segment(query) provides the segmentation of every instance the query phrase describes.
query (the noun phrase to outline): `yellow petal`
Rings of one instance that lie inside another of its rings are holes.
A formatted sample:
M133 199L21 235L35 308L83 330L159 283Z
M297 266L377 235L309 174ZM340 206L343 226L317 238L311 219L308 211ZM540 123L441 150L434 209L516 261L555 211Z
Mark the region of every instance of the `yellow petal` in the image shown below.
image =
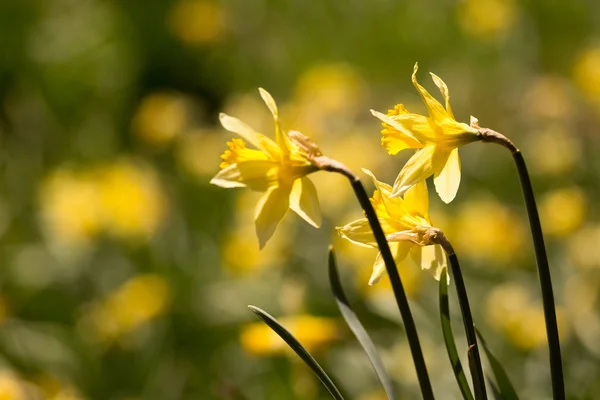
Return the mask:
M310 224L317 228L319 228L322 222L322 220L316 188L310 179L306 177L303 177L294 181L290 197L290 208Z
M239 135L248 142L257 148L262 148L259 138L256 132L250 127L239 119L230 116L224 113L220 113L219 118L222 125L227 131L233 132Z
M245 143L242 139L234 138L229 142L227 142L228 148L221 156L222 161L220 165L221 168L225 168L232 164L236 164L243 161L254 160L267 160L270 158L264 152L257 150L247 148Z
M451 111L450 100L449 91L444 81L436 75L432 73L430 73L434 82L439 89L445 101L445 108L449 116L454 120L454 116L452 110Z
M431 96L427 90L418 83L416 76L418 69L418 63L415 64L412 76L412 80L413 84L417 90L420 94L427 108L429 115L429 117L436 121L442 120L449 117L449 115L444 108L436 99Z
M436 146L432 145L429 145L417 151L407 162L400 172L394 184L391 196L393 198L401 196L409 189L417 183L426 179L434 173L434 155L436 151Z
M255 221L256 233L258 237L260 250L262 249L273 234L278 224L285 215L289 207L290 186L272 186L260 200L255 210Z
M391 186L385 183L378 181L374 174L367 169L363 168L362 171L371 177L379 194L375 193L372 200L373 206L377 213L379 218L385 218L398 219L408 212L407 211L403 199L399 197L395 198L390 198L392 189ZM383 209L377 204L381 202Z
M382 131L382 143L390 155L395 155L400 151L407 148L419 148L423 146L410 130L406 129L403 125L392 118L374 110L371 110L371 113L387 125Z
M212 179L210 183L225 188L241 187L248 186L251 190L264 191L277 184L278 163L268 160L251 160L233 164L222 170Z
M429 270L437 281L439 280L443 268L447 266L445 254L441 246L439 245L420 246L414 245L410 252L411 257L417 266L424 270Z
M409 189L408 189L404 195L404 202L409 213L418 215L422 217L427 218L428 214L429 200L428 202L428 192L427 185L425 180L419 182Z
M442 200L446 203L450 203L455 198L461 179L461 174L460 161L457 147L450 152L447 160L442 170L435 173L434 182L436 190Z
M367 219L363 218L352 222L342 227L337 227L336 230L340 236L349 241L360 246L373 248L377 247L377 244L369 223Z
M410 249L414 245L409 242L392 242L394 243L389 243L390 249L394 256L394 260L396 265L404 260L408 254ZM387 271L380 251L376 257L375 262L373 266L373 272L369 280L369 285L373 285L377 283L384 275Z
M236 163L229 166L221 170L211 179L210 183L220 187L227 188L243 187L247 186L241 181L241 173Z
M276 132L276 142L280 149L286 157L289 155L291 145L287 136L283 130L280 123L279 118L278 109L275 101L269 92L262 88L259 88L260 95L267 106L271 112L275 122Z

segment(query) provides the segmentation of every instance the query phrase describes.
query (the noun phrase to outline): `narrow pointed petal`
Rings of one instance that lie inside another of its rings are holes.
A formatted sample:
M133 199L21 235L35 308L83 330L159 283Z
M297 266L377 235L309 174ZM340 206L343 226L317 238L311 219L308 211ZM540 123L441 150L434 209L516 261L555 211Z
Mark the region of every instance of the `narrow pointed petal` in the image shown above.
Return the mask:
M336 230L341 237L353 243L363 247L376 248L377 244L369 223L367 219L363 217L363 219L356 220L342 227L337 227Z
M242 182L241 173L237 165L238 164L233 164L221 170L211 179L210 183L217 186L225 188L230 188L243 187L247 186Z
M394 260L396 265L404 260L409 253L410 249L413 245L408 242L394 242L389 244L393 255L394 255ZM382 257L380 251L377 255L375 262L373 266L373 272L369 280L369 285L371 286L377 283L384 276L387 271Z
M247 142L260 149L262 148L259 137L255 131L245 123L238 119L230 116L224 113L220 113L219 118L222 125L225 129L229 131L237 134L247 141Z
M418 151L410 158L400 172L394 184L392 192L390 197L394 198L401 196L409 189L417 183L426 179L434 173L433 159L436 148L434 145L429 145Z
M242 187L246 186L253 190L260 191L264 191L277 184L277 178L278 164L269 160L250 160L233 164L221 170L209 183L225 188Z
M417 90L420 94L425 104L429 114L429 117L436 121L442 120L450 117L442 105L433 97L429 93L425 88L418 83L416 76L418 69L418 63L415 63L414 70L412 76L412 80L413 84Z
M394 136L397 141L395 147L399 148L394 154L404 148L419 148L423 146L410 130L406 129L403 125L391 117L374 110L370 110L372 114L386 124L398 131L398 134Z
M461 170L458 149L456 148L450 152L447 160L443 168L440 172L436 172L434 179L435 188L441 199L446 203L450 203L455 198L460 184L461 176Z
M274 99L270 93L263 88L259 88L260 95L265 103L269 109L272 115L275 122L276 134L276 141L285 158L289 156L291 145L288 137L286 133L284 132L279 120L278 108Z
M363 168L362 171L371 177L377 190L380 193L375 193L372 199L373 206L380 217L385 219L386 218L397 219L408 212L405 206L404 201L401 197L391 198L390 197L392 190L391 186L378 180L372 172L367 169ZM383 205L383 210L379 209Z
M275 231L277 226L284 216L289 208L289 203L290 187L273 186L269 189L260 200L255 210L255 223L256 233L258 237L260 250L262 249Z
M450 105L450 97L448 88L444 81L436 75L432 73L430 73L434 82L439 89L445 101L445 108L449 116L454 120L454 116Z
M303 177L295 180L292 189L290 196L290 208L310 224L317 228L319 228L322 222L322 218L316 189L310 178Z
M428 215L429 202L427 185L425 179L416 183L412 188L408 189L404 195L404 200L406 207L411 214L414 213L422 217L426 218Z

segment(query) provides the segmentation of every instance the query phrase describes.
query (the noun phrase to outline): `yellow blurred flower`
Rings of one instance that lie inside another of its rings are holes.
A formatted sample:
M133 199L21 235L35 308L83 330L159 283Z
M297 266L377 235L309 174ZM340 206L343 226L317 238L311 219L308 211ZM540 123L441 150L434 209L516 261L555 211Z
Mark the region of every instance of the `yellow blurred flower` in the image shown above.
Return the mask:
M466 0L460 3L458 10L458 20L459 24L464 31L473 36L483 39L492 38L503 34L509 31L515 20L517 10L513 0Z
M130 239L146 238L152 235L158 228L164 216L166 205L157 177L148 167L137 164L129 160L122 160L100 170L99 189L101 207L104 227L110 233L119 238Z
M531 163L532 169L539 173L546 174L563 174L568 172L579 163L581 159L582 147L581 143L576 135L565 127L557 125L554 125L535 133L529 137L526 144L527 154Z
M397 264L403 261L409 254L414 262L423 269L427 269L439 280L442 268L446 266L446 259L441 246L432 242L429 233L432 227L428 212L429 207L427 186L424 181L420 181L406 192L403 199L399 197L390 197L392 189L389 185L378 181L370 171L362 170L373 179L376 189L371 202L377 214ZM377 244L368 221L365 217L341 227L336 228L339 235L351 242L364 247L376 248ZM369 280L369 286L377 283L387 271L381 253L378 253L373 268L373 272Z
M524 245L528 243L527 232L520 218L502 204L495 200L483 198L469 201L461 206L455 218L450 232L456 247L463 253L484 262L495 261L499 263L505 263L520 255Z
M458 154L458 147L470 143L479 139L478 130L464 123L457 122L451 110L449 92L445 83L436 74L431 74L434 82L441 92L445 100L445 108L434 98L417 82L416 75L419 64L415 64L412 79L413 84L421 96L427 108L429 117L411 113L401 104L396 105L387 115L371 110L372 114L383 121L382 143L390 155L394 155L405 149L419 149L408 161L400 172L393 186L392 197L400 196L415 184L433 175L436 190L442 200L447 203L451 202L456 195L460 181L460 162Z
M24 382L17 377L13 372L7 369L2 369L0 372L0 400L23 400L30 399L28 392L25 387Z
M42 390L45 400L83 400L84 398L79 393L77 389L71 385L62 381L53 375L43 374L34 378L34 383Z
M295 91L295 95L300 104L310 107L310 111L314 111L321 115L325 115L338 112L353 112L364 95L364 85L358 73L351 65L342 63L333 63L316 65L304 72L300 77L296 85Z
M524 286L514 283L506 283L493 289L486 300L486 315L490 323L497 329L505 333L510 341L521 349L527 350L541 347L547 343L546 337L545 322L541 301L533 300L530 293ZM557 314L561 339L566 340L569 334L568 327L565 323L563 309L557 309Z
M575 265L583 270L590 270L600 268L600 246L598 245L600 242L600 227L597 223L586 226L579 230L569 237L568 244L569 254Z
M153 274L147 274L135 277L126 282L114 292L110 294L106 300L94 305L84 318L86 326L90 328L96 339L102 342L110 343L119 340L147 323L154 318L166 312L169 305L171 292L167 282L161 276Z
M544 232L561 237L568 235L581 226L586 219L587 213L587 197L581 188L574 187L569 187L555 190L546 194L541 198L539 206L541 220L544 228Z
M219 40L222 36L225 30L224 12L218 1L214 0L180 0L175 4L170 13L169 18L169 26L173 35L183 42L192 45L200 45L214 42Z
M257 132L241 121L224 113L220 114L220 122L227 130L236 133L259 150L249 149L243 140L234 138L228 145L229 149L222 156L221 170L210 182L223 188L248 187L254 191L266 192L259 202L255 212L255 224L261 250L273 234L277 226L290 208L310 224L318 228L321 223L321 215L316 190L312 182L305 176L319 169L308 158L308 150L297 142L291 134L284 131L279 123L279 113L275 102L270 94L261 87L260 94L271 112L275 122L276 142Z
M573 73L575 82L581 91L583 93L587 96L589 100L596 102L600 105L600 71L598 67L600 64L600 46L595 46L587 49L581 54L575 64Z
M187 118L187 113L185 101L181 95L173 93L154 93L147 96L142 100L135 113L132 122L132 128L135 134L145 142L155 147L162 148L171 142L184 129Z
M98 197L97 185L94 174L88 171L77 172L66 169L60 169L45 179L41 186L40 192L41 214L44 226L47 232L47 236L50 240L63 244L79 246L84 245L101 230L102 222L102 216L100 203Z
M523 103L522 110L532 117L554 119L563 119L571 116L575 110L571 94L572 90L567 79L553 75L543 75L535 79L526 91L523 97Z
M308 351L312 352L317 350L336 340L340 337L340 330L337 320L332 318L319 317L308 315L298 315L279 319L277 320L297 338ZM240 334L240 341L243 348L252 355L261 356L276 354L282 354L290 349L285 342L265 324L261 322L255 322L244 326Z
M214 172L214 160L219 157L222 151L222 137L214 131L200 129L187 132L181 136L177 143L176 150L176 156L181 168L187 172L201 178L211 176Z

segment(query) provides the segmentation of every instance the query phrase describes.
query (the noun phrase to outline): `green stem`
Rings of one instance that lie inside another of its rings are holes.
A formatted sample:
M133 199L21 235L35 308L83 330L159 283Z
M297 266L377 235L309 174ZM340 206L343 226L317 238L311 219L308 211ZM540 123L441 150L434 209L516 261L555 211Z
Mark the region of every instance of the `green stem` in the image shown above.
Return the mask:
M523 155L517 147L507 138L502 134L486 128L481 128L482 140L502 145L511 151L517 169L527 211L533 240L542 295L544 313L549 350L550 365L553 393L553 399L558 400L566 399L565 392L560 343L551 275L538 212L532 186Z
M442 246L448 257L456 289L462 316L469 350L468 351L469 364L472 376L475 399L480 400L487 399L485 384L485 377L484 377L475 328L470 307L466 288L458 258L451 244L441 231L437 230L433 240Z
M404 324L407 337L414 363L423 398L426 400L433 400L434 396L418 335L416 325L413 318L405 291L396 267L395 261L388 244L387 240L368 195L360 180L354 173L341 163L324 156L318 156L313 160L318 167L323 170L340 173L349 179L356 196L369 222L386 267L396 301Z

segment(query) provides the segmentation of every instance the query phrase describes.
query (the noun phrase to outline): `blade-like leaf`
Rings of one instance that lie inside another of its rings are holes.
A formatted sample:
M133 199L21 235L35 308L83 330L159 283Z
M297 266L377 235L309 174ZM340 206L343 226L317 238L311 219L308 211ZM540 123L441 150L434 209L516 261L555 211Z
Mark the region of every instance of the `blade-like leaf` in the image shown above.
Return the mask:
M330 246L328 259L329 269L329 276L331 289L334 295L339 309L346 322L363 348L372 364L387 395L390 400L395 400L394 391L392 381L388 374L376 349L374 344L363 326L351 307L342 287L339 277L334 251L332 246Z
M441 323L444 340L450 362L462 395L464 400L473 400L473 396L469 387L467 379L461 364L454 338L450 318L448 291L447 276L448 272L445 267L442 271L439 282L439 302Z
M273 317L263 310L255 306L249 305L250 310L256 314L260 318L279 336L283 339L294 352L304 361L306 365L310 367L335 400L345 400L333 382L314 358L294 336Z
M490 364L501 399L506 400L518 400L519 398L505 370L498 360L489 348L480 331L476 330L477 334L486 354Z

